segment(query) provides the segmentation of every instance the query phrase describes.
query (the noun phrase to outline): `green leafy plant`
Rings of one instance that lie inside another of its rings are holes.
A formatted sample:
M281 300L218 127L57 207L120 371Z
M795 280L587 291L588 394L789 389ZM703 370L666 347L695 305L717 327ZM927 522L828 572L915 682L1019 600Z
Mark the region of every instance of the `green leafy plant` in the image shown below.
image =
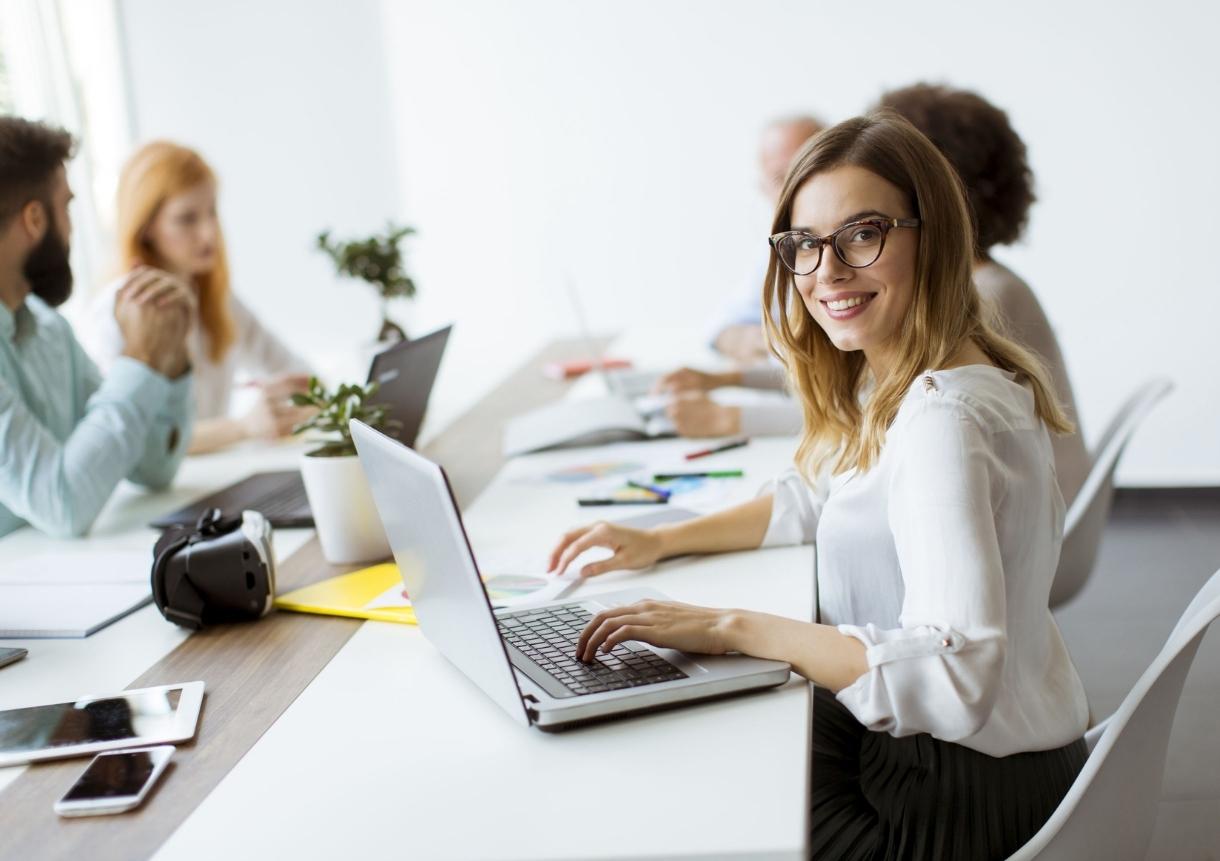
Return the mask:
M385 233L347 241L332 240L328 229L316 237L317 247L330 257L339 274L364 280L376 289L380 298L382 318L378 341L406 340L406 333L388 316L388 301L393 298L413 299L417 291L415 283L405 272L401 241L416 232L412 227L397 226L390 222Z
M357 384L342 384L332 391L326 389L316 377L311 377L306 391L293 394L292 401L298 407L313 407L318 411L309 419L296 425L293 429L294 435L313 429L328 433L337 433L339 438L326 441L320 448L308 452L308 456L325 457L338 457L356 455L356 450L352 441L349 424L351 419L357 419L376 429L390 431L397 429L402 423L388 418L390 405L370 403L370 399L377 393L379 386L375 381L362 386Z

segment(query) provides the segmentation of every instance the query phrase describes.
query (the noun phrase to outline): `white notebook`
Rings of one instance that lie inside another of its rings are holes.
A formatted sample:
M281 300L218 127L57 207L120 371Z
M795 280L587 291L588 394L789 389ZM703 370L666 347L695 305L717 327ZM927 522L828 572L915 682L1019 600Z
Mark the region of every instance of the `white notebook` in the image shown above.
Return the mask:
M5 564L0 572L0 639L67 638L84 638L151 601L150 571L152 554L144 552L106 552L37 555Z
M646 414L655 410L655 404L637 405L624 397L609 396L592 399L564 400L536 409L512 419L506 424L503 442L504 455L511 456L560 446L599 445L627 440L636 440L673 435L673 424L662 414Z

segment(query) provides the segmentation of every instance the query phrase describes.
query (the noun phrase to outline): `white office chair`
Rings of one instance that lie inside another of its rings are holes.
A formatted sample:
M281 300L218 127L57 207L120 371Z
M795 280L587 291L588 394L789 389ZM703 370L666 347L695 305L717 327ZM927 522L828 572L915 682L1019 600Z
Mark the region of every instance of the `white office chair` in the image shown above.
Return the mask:
M1008 861L1058 861L1088 861L1092 859L1144 861L1156 821L1169 738L1184 682L1201 640L1209 625L1220 616L1220 571L1215 572L1196 595L1163 648L1117 710L1105 723L1091 731L1095 745L1071 789L1042 829Z
M1067 513L1060 559L1050 595L1050 605L1053 609L1074 597L1083 587L1094 567L1113 496L1113 479L1120 456L1135 431L1156 404L1172 390L1173 382L1165 377L1156 377L1141 385L1119 409L1098 443L1090 472Z

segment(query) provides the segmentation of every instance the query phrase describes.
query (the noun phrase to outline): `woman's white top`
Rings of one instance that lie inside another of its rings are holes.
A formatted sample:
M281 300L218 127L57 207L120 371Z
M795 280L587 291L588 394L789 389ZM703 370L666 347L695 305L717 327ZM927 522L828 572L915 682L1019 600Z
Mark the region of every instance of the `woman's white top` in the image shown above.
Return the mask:
M1065 514L1047 431L1035 412L1033 394L1008 373L989 366L974 365L919 375L903 401L877 461L868 472L823 476L813 489L793 470L775 481L773 512L763 546L816 541L820 619L866 645L869 671L837 696L865 727L897 736L924 733L995 756L1057 748L1081 737L1088 724L1086 695L1047 603L1059 556Z
M197 323L187 335L187 347L193 370L196 421L227 416L234 388L239 374L253 380L295 373L310 374L309 365L261 324L244 304L231 291L228 298L235 326L235 340L219 363L210 358L208 336ZM106 287L93 301L88 330L83 333L82 342L104 372L121 353L124 343L114 315L115 295L125 279L119 279Z
M1076 404L1062 352L1050 322L1029 285L1009 269L993 260L974 266L973 279L982 301L999 329L1039 356L1046 365L1062 408L1073 423L1078 424ZM1067 504L1071 504L1088 475L1092 462L1078 428L1074 433L1051 437L1060 489ZM740 432L747 436L791 435L800 432L803 419L798 401L792 399L782 404L742 407ZM787 386L783 369L769 362L743 371L742 386L782 390Z

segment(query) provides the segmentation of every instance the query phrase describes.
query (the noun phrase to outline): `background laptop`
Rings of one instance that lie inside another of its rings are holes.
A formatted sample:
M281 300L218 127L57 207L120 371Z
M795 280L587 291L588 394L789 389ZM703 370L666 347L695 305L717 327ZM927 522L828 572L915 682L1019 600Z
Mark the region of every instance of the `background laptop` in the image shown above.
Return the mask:
M633 642L623 644L587 665L574 659L575 642L588 620L600 610L646 598L665 598L653 590L633 589L523 608L492 611L451 489L442 468L359 421L351 421L352 435L380 516L424 636L517 722L552 731L599 719L782 684L789 679L789 664L737 655L695 656Z
M377 402L392 405L390 417L401 423L392 435L406 446L414 446L425 416L427 405L452 326L448 326L421 338L401 342L377 354L372 361L367 381L380 383ZM175 525L194 525L202 513L212 508L219 508L226 515L237 514L246 509L260 511L274 527L313 527L313 519L299 470L258 473L153 521L150 526L160 529Z

